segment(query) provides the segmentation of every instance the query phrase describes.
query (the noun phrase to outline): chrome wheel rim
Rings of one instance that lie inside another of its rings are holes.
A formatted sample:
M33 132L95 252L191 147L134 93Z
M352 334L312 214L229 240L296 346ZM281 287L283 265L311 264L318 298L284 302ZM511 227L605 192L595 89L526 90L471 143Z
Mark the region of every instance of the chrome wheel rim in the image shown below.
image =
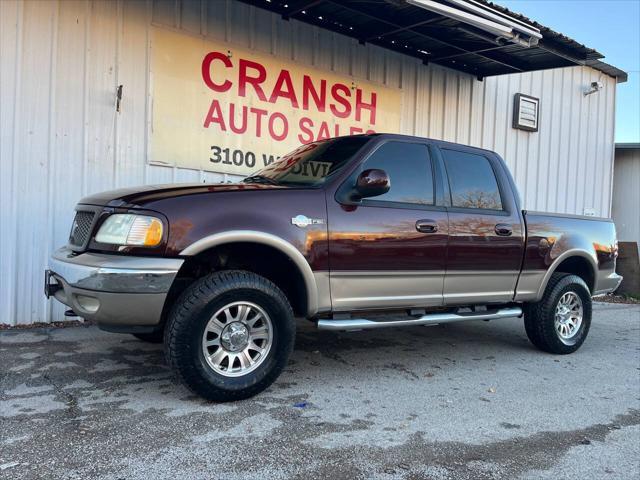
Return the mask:
M579 331L582 324L583 316L583 305L580 296L574 292L570 291L563 294L558 302L555 312L555 328L559 337L563 341L567 341L573 339Z
M202 350L207 364L217 373L227 377L237 377L245 375L259 367L267 357L273 342L273 327L269 316L262 308L251 302L241 301L228 304L221 308L211 317L204 330L202 341Z

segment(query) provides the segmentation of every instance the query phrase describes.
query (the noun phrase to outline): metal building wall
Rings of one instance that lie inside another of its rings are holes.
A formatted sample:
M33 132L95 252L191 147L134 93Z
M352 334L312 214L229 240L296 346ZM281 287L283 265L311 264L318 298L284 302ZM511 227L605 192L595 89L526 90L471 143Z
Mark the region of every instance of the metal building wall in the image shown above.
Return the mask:
M221 174L149 165L147 161L150 124L149 31L152 24L227 41L293 59L306 64L402 89L402 133L445 139L495 150L506 159L521 190L525 208L579 214L592 207L597 215L609 216L612 181L615 81L586 66L490 78L481 82L470 76L436 66L423 66L419 61L295 21L285 21L268 12L229 0L103 0L27 1L2 0L0 10L0 323L46 322L63 319L61 306L43 299L41 275L54 248L66 242L76 200L89 193L135 184L230 180ZM540 132L531 134L511 128L513 94L518 92L541 97ZM584 98L583 92L595 79L606 83L602 92ZM121 114L114 112L115 91L118 84L125 85Z
M615 152L615 164L613 186L612 215L616 225L617 234L619 241L636 242L640 248L640 144L633 148L618 148Z

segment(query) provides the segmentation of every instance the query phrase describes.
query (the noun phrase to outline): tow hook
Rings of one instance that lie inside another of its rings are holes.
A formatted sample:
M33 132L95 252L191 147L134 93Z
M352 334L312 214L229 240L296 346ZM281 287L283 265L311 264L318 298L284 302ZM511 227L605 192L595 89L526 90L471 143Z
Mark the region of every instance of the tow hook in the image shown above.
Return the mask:
M45 270L44 291L46 298L49 298L55 294L61 287L61 286L57 281L53 275L53 273L50 269ZM51 283L53 279L55 283Z

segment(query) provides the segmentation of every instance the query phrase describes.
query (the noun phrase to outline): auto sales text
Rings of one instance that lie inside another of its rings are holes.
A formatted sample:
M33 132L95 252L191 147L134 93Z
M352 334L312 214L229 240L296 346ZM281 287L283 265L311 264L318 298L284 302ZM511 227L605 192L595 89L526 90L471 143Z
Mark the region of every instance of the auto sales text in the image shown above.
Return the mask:
M292 76L290 70L280 69L274 83L268 81L270 73L263 64L243 58L237 59L237 66L227 53L212 51L204 56L201 69L203 82L211 91L220 94L233 94L234 100L227 101L214 97L211 101L202 124L206 128L216 128L223 132L254 135L258 138L266 136L275 141L286 141L294 134L298 142L304 144L314 141L342 135L351 135L361 133L372 133L376 123L376 92L365 95L362 89L354 85L350 87L342 83L313 78L308 74ZM308 113L295 120L281 111L275 110L275 105L281 99L279 105L286 103L286 107ZM252 97L263 105L258 106L242 104L245 97ZM317 120L322 112L331 120ZM273 83L272 89L266 86Z

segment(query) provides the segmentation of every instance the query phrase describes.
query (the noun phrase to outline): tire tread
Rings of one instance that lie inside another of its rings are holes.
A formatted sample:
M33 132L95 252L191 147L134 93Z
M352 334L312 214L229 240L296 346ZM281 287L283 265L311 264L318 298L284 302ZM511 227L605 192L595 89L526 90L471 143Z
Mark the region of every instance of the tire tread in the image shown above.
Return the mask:
M286 296L276 285L267 279L251 272L240 270L230 270L212 273L198 280L179 297L172 308L165 330L165 353L166 361L181 382L190 388L193 392L210 400L222 402L239 400L255 395L269 386L280 375L293 348L293 337L285 347L284 358L278 358L274 367L264 376L242 390L223 390L211 385L192 363L193 354L188 341L188 333L194 318L214 299L235 290L255 290L272 297L285 308L290 326L295 331L292 308Z
M548 283L541 301L526 304L524 310L524 322L527 335L531 342L539 349L550 353L561 354L568 354L577 350L582 344L588 333L591 317L591 299L589 290L583 279L579 276L567 273L554 272ZM588 299L587 303L583 297L583 311L584 333L575 345L565 345L558 339L554 324L555 306L561 292L569 286L573 286L583 290Z

